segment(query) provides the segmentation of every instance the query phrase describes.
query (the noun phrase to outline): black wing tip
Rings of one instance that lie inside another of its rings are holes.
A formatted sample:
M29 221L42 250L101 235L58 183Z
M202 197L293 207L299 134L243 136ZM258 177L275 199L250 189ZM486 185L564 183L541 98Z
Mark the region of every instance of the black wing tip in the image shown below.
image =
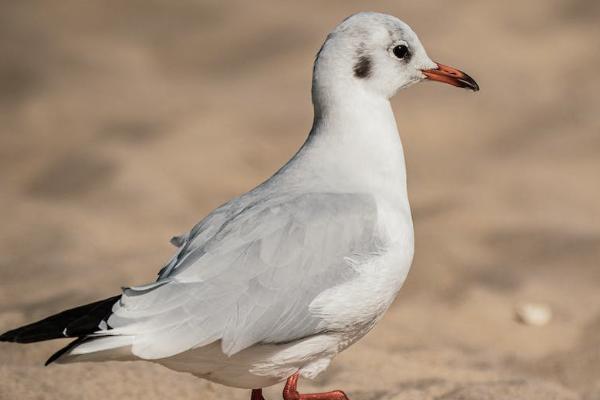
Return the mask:
M0 342L23 343L32 343L38 340L31 340L31 338L24 337L20 334L21 329L16 329L5 332L0 336ZM67 352L77 345L83 342L85 338L79 338L77 339L53 354L48 359L44 364L44 366L47 366L55 361Z
M6 332L0 335L0 342L8 342L26 344L49 340L58 339L66 337L62 333L58 334L55 330L57 329L49 330L39 329L37 323L26 325Z
M17 332L16 334L15 330L10 330L0 335L0 342L18 342L17 337Z
M44 366L47 366L52 363L59 359L60 357L68 352L80 344L81 344L90 339L92 339L88 337L79 337L62 348L57 351L48 358L44 364Z
M92 303L66 310L38 321L6 332L0 335L0 341L4 342L23 343L31 343L69 337L79 337L91 334L98 329L98 325L101 321L106 319L111 312L113 305L122 295L118 295Z
M29 328L27 325L26 327L14 329L6 332L0 335L0 342L24 343L23 344L36 342L38 341L54 339L54 337L48 337L42 334L34 334L28 329L23 328Z
M45 367L49 366L49 365L55 361L63 354L64 354L63 349L61 349L53 354L45 361L44 366Z

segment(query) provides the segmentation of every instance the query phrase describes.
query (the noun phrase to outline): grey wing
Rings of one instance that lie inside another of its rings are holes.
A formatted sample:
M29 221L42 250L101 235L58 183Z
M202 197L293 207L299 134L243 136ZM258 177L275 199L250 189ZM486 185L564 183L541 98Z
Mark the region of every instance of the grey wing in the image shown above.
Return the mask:
M238 198L217 208L195 226L187 233L179 236L175 236L170 239L170 243L178 248L178 250L167 264L159 271L158 276L159 281L171 275L176 268L180 266L182 258L196 248L198 243L204 243L220 229L223 225L234 213L238 212L245 202Z
M281 343L319 333L326 329L318 316L311 313L310 304L322 292L355 277L354 262L361 258L371 257L382 250L376 229L377 209L372 196L357 194L313 193L250 203L221 224L214 234L179 255L177 263L164 278L149 286L126 289L107 324L113 328L104 334L133 336L133 353L144 358L163 358L220 340L223 352L231 355L257 343Z

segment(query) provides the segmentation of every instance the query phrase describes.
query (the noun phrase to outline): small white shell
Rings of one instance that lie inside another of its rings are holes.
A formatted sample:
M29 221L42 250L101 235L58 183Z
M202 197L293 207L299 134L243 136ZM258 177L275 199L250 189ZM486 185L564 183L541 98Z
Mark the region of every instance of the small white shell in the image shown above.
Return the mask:
M551 321L552 317L552 310L548 305L539 303L524 303L517 306L515 310L517 320L522 323L526 325L533 326L545 326Z

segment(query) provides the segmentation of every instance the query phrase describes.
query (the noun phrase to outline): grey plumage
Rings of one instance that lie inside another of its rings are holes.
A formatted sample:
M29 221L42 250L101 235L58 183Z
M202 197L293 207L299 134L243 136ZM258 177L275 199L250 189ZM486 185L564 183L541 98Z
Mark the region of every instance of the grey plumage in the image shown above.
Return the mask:
M309 311L309 304L322 292L350 278L355 274L353 263L381 252L382 242L377 240L375 203L369 195L334 193L307 193L299 195L281 195L268 198L257 197L241 207L237 204L229 204L217 209L191 231L186 242L154 285L126 289L119 305L114 308L108 323L113 329L104 333L112 335L134 335L133 352L144 358L167 357L192 348L221 340L224 353L232 355L256 343L282 343L319 333L328 328L321 325L318 313ZM167 339L176 336L177 341Z

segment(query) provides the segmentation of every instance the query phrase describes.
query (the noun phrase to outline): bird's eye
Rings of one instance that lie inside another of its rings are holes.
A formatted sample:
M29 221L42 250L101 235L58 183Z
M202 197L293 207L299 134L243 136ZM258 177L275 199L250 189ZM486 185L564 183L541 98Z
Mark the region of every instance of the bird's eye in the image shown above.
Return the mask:
M396 57L400 59L404 59L409 53L408 47L407 46L402 44L403 45L398 45L393 48L393 53Z

